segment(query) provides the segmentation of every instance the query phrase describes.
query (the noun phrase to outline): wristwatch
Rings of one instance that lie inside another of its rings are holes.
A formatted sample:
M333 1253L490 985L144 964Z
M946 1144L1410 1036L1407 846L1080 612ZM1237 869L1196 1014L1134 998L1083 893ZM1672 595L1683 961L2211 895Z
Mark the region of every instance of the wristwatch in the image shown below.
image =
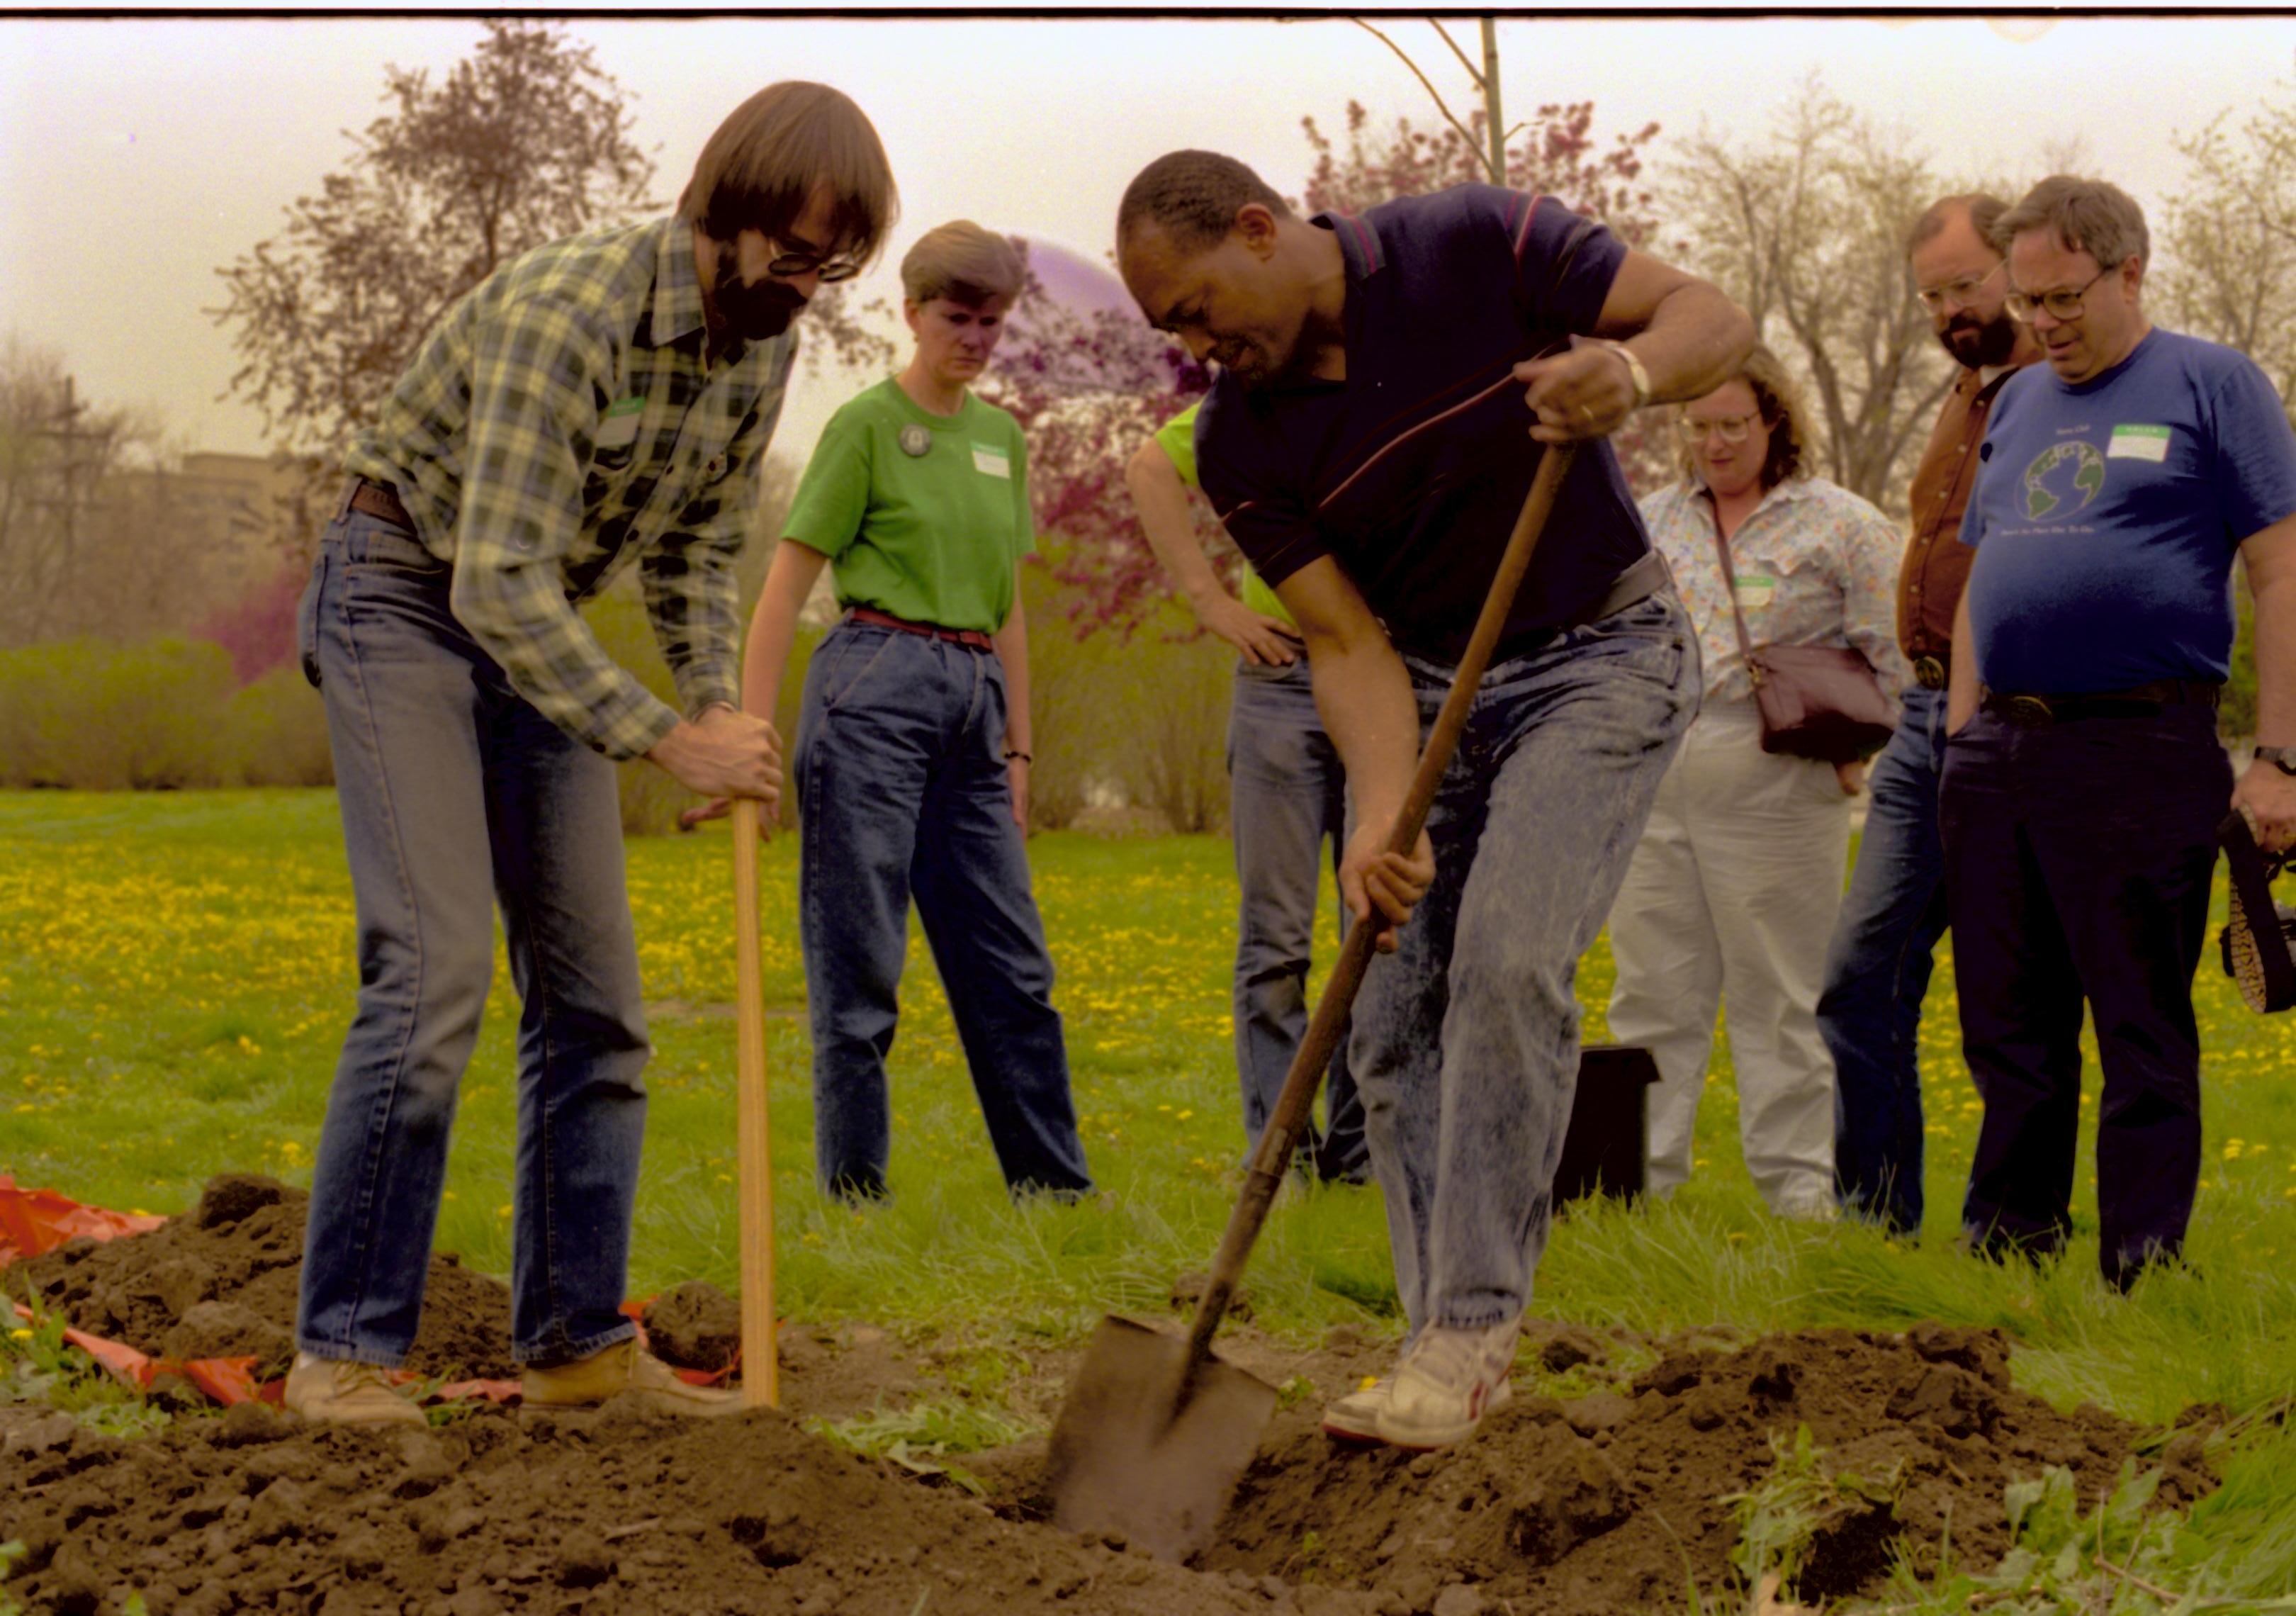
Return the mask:
M1640 408L1649 402L1651 396L1651 383L1645 368L1636 355L1622 341L1600 339L1600 345L1615 352L1623 359L1629 372L1631 382L1635 390L1635 408Z
M2259 746L2254 749L2253 756L2258 760L2271 763L2284 775L2296 776L2296 747Z

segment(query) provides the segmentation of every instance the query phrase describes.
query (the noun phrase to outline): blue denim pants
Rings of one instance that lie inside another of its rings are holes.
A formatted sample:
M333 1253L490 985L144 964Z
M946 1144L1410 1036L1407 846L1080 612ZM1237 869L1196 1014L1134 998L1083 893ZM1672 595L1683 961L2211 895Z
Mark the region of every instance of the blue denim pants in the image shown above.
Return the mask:
M1488 1327L1523 1312L1552 1214L1552 1185L1575 1096L1579 1025L1573 983L1578 962L1600 932L1665 772L1697 707L1701 686L1695 637L1681 604L1668 591L1488 669L1427 824L1436 862L1436 879L1389 956L1374 956L1357 1005L1350 1062L1365 1106L1372 1161L1385 1195L1398 1292L1411 1326ZM1406 658L1427 726L1448 690L1450 670Z
M340 1054L316 1156L301 1278L298 1345L318 1357L397 1366L415 1340L457 1092L492 976L495 906L499 906L521 1010L518 1044L518 1130L512 1228L512 1349L517 1358L547 1365L585 1356L633 1333L620 1313L645 1111L646 1038L612 765L556 727L522 698L450 611L451 570L401 529L353 511L327 528L298 618L303 668L324 692L356 907L360 980L356 1016Z
M826 1190L846 1199L885 1194L890 1131L886 1060L894 1040L912 896L939 970L1002 1172L1012 1190L1080 1194L1092 1187L1076 1125L1060 1016L1051 1004L1053 974L1002 755L1006 719L1004 670L996 654L919 634L846 620L823 639L808 669L794 761L801 819L800 923L813 1036L817 1169Z
M1346 841L1345 773L1336 750L1322 727L1307 662L1303 657L1284 668L1239 662L1235 671L1226 759L1231 784L1231 822L1241 899L1234 988L1234 1044L1247 1138L1252 1149L1275 1106L1304 1033L1317 889L1326 837L1335 869ZM1362 1110L1348 1065L1346 1029L1327 1068L1325 1128L1311 1135L1302 1156L1324 1179L1362 1179L1369 1171ZM1342 906L1340 924L1344 937L1348 918Z
M1948 923L1938 801L1945 752L1946 693L1914 687L1905 692L1901 723L1869 770L1867 816L1849 885L1830 946L1817 1011L1818 1025L1836 1068L1835 1185L1844 1210L1905 1234L1918 1233L1923 1216L1923 1121L1917 1047L1918 1023L1937 947Z

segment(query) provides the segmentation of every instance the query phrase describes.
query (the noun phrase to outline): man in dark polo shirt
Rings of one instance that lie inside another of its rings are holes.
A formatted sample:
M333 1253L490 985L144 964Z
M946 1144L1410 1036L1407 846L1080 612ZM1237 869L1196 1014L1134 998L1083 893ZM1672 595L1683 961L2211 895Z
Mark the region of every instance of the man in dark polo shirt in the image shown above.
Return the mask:
M1995 406L1962 536L1976 553L1956 624L1940 813L1966 1058L1985 1105L1963 1223L1980 1250L2054 1252L2067 1237L2079 1102L2083 999L2094 1020L2103 1076L2096 1150L2102 1271L2119 1288L2180 1251L2197 1184L2201 1141L2198 1035L2190 992L2205 928L2218 824L2230 804L2251 812L2267 850L2296 839L2296 441L2276 392L2251 360L2225 347L2152 327L2140 303L2149 242L2141 209L2111 184L2053 176L1997 221L1993 237L2007 254L2010 312L2030 324L2048 361L2011 379ZM2235 554L2245 562L2256 601L2259 756L2235 785L2217 734L2216 707L2234 636L2228 574Z
M1750 350L1751 322L1713 287L1638 253L1555 202L1481 185L1302 221L1246 166L1206 152L1176 152L1152 163L1127 189L1117 224L1121 269L1148 318L1221 366L1197 426L1201 484L1229 531L1300 625L1319 710L1346 767L1352 815L1341 888L1354 914L1386 931L1356 1007L1351 1055L1412 1334L1395 1375L1326 1409L1326 1431L1349 1438L1430 1448L1462 1440L1501 1400L1546 1223L1577 1066L1576 963L1598 933L1661 775L1698 701L1695 637L1653 554L1605 437L1641 405L1702 395ZM1423 729L1439 710L1546 443L1587 442L1563 487L1417 849L1403 857L1384 851L1414 772Z
M1836 1065L1836 1184L1842 1208L1898 1234L1917 1234L1923 1219L1923 1125L1916 1037L1934 950L1948 923L1937 808L1952 626L1972 553L1957 540L1993 402L2011 374L2042 357L2039 342L2005 311L2007 277L2003 258L1986 234L2008 204L1988 194L1948 196L1926 209L1908 234L1913 283L1942 344L1960 367L1911 484L1913 529L1898 587L1898 637L1917 679L1904 695L1901 723L1868 775L1869 808L1849 891L1835 927L1817 1012L1820 1030Z

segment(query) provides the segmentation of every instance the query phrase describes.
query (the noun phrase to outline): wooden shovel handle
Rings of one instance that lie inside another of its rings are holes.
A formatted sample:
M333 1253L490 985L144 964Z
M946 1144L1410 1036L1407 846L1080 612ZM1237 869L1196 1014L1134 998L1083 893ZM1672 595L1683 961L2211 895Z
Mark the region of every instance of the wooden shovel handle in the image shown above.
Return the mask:
M1372 956L1378 926L1375 919L1351 926L1247 1169L1246 1183L1225 1233L1191 1328L1186 1361L1189 1377L1206 1355L1302 1134L1316 1095ZM1546 447L1443 707L1431 731L1387 850L1406 857L1414 848L1443 776L1456 751L1466 718L1577 447L1569 444Z
M774 1227L758 891L758 802L752 799L735 799L732 808L736 934L737 1115L740 1292L742 1325L742 1389L743 1407L778 1406L778 1383L774 1276Z

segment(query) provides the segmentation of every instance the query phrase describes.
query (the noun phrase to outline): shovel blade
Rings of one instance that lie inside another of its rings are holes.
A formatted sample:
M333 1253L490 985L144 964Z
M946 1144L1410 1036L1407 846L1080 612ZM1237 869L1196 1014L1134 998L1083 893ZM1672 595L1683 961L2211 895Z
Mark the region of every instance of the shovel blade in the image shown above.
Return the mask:
M1100 1324L1059 1413L1051 1438L1047 1480L1055 1524L1075 1532L1113 1533L1163 1559L1180 1563L1207 1545L1276 1407L1277 1391L1258 1377L1213 1357L1198 1367L1181 1406L1175 1407L1188 1364L1185 1341L1111 1316Z

